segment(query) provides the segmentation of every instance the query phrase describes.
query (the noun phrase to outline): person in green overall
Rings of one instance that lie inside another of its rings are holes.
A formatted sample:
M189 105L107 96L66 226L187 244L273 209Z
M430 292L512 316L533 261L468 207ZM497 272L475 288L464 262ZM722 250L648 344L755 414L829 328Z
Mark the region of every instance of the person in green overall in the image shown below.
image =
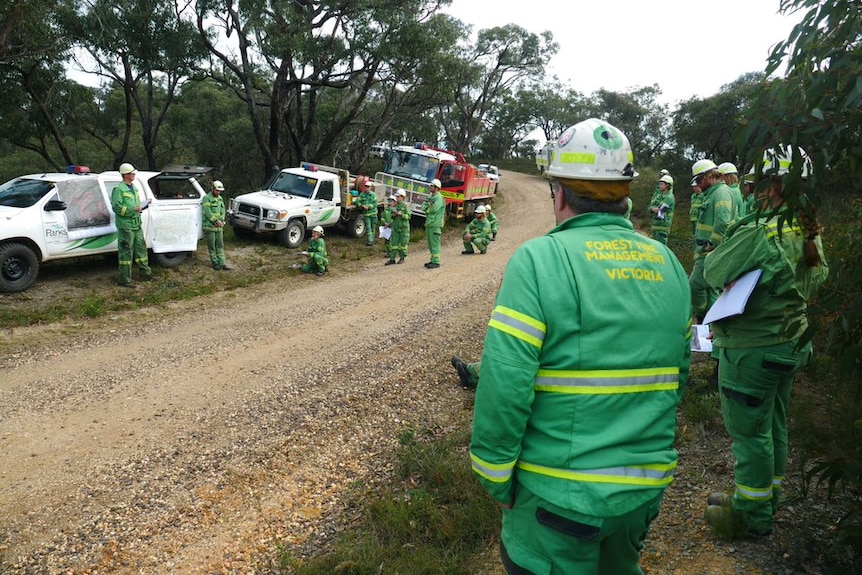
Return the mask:
M319 277L323 276L328 269L328 265L329 261L324 238L324 229L320 226L315 226L312 231L307 250L305 253L307 256L307 263L302 265L301 269L303 273L313 273Z
M740 189L740 183L739 174L735 164L728 161L718 165L718 170L724 183L728 186L732 193L734 201L735 214L733 219L736 220L744 216L745 212L744 200L742 192Z
M225 262L223 231L226 215L224 200L221 195L225 188L221 181L215 180L212 185L212 191L204 196L202 203L202 227L206 241L211 265L214 270L227 270L231 269Z
M485 217L486 209L484 205L480 205L475 209L474 218L466 227L462 237L464 248L461 255L475 254L474 246L479 249L479 254L486 254L488 246L491 240L491 228L489 223Z
M624 214L634 169L629 139L607 122L591 118L564 130L549 170L552 206L557 225L547 235L529 240L517 249L507 264L487 329L481 363L481 383L476 389L470 459L481 485L502 507L501 557L507 573L622 575L641 574L639 556L649 525L656 518L664 490L672 481L678 455L674 447L677 408L687 379L690 355L690 293L684 269L668 246L636 233Z
M726 429L732 440L732 451L735 457L733 494L715 493L709 496L706 518L710 524L727 526L730 515L741 516L749 534L756 536L770 534L786 468L788 444L787 423L788 408L794 376L808 362L812 352L810 343L798 345L808 325L807 314L808 302L827 277L828 269L820 236L820 228L814 216L788 212L782 192L783 179L791 170L792 161L804 161L801 177L807 176L807 158L801 151L789 153L786 146L765 154L763 172L769 180L762 215L750 214L728 230L728 237L705 258L704 277L714 288L725 288L745 272L760 269L761 275L741 314L718 320L711 324L714 340L720 348L719 383L722 415Z
M384 246L385 256L387 260L393 260L394 258L391 245L391 235L393 216L393 211L397 203L397 199L393 195L387 196L386 204L381 215L381 224L383 228L389 230L390 236L384 238Z
M430 191L428 196L422 204L421 208L426 217L425 224L425 232L427 244L430 254L430 261L424 264L424 268L433 269L440 267L440 260L442 231L444 224L446 203L440 191L441 185L440 179L433 179L430 183Z
M390 240L390 252L389 259L384 265L391 265L396 263L395 257L398 256L397 264L402 264L406 259L409 241L411 209L409 204L406 200L406 191L399 188L395 193L396 203L392 210L392 224L391 222L392 234Z
M357 178L356 186L359 192L356 202L362 214L366 230L366 246L373 246L378 232L378 197L372 188L368 178L361 176Z
M735 205L732 193L722 180L715 163L707 158L694 163L692 167L692 175L695 182L702 190L702 203L695 233L694 260L690 277L692 314L696 319L695 323L700 323L709 308L717 299L718 291L705 282L703 276L703 258L721 242L728 225L735 217Z
M148 205L140 201L137 187L134 184L136 170L131 163L122 163L118 169L123 181L112 189L111 204L115 217L115 222L118 232L118 271L117 284L122 287L133 288L132 277L132 263L138 264L142 280L153 280L153 273L148 263L148 256L145 239L143 235L141 213Z
M651 215L651 229L653 233L653 238L667 245L669 236L671 232L674 212L675 208L675 198L673 192L673 178L669 175L662 175L657 184L658 188L657 193L654 193L649 206L649 211Z
M485 214L490 226L491 234L491 241L495 241L497 233L499 228L499 224L498 220L496 216L492 211L490 204L486 204L485 207L486 209Z
M692 238L696 235L697 222L699 218L700 209L702 204L702 191L693 178L691 183L692 193L690 201L690 206L689 215L691 224Z
M756 197L756 185L753 179L753 172L746 175L742 185L743 195L743 203L745 215L757 212Z

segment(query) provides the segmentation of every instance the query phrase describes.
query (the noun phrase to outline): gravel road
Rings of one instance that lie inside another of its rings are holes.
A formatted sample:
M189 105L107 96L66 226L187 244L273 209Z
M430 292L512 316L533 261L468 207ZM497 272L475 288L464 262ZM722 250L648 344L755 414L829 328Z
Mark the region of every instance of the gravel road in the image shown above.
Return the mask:
M320 535L327 518L338 512L343 490L358 481L371 486L387 477L397 433L407 425L442 429L455 424L470 409L471 393L460 389L448 361L454 353L477 360L494 296L509 256L521 242L546 232L554 224L544 179L505 171L496 210L502 229L486 255L462 256L457 236L445 236L441 268L427 271L425 243L412 245L406 265L384 267L382 257L350 274L334 269L322 279L307 276L91 321L16 330L2 334L0 365L0 574L255 573L274 556L277 545L300 545ZM725 438L721 447L685 459L645 551L645 564L650 574L756 573L751 556L781 557L780 542L760 548L716 543L699 519L706 492L727 484L731 471Z

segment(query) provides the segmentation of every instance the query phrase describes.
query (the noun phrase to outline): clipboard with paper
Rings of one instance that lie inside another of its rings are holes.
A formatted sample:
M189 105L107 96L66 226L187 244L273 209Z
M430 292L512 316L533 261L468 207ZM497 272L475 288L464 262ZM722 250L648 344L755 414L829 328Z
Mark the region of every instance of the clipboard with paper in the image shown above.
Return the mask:
M744 274L726 286L722 293L707 313L703 320L704 325L729 317L742 314L753 291L762 273L762 269L756 269Z

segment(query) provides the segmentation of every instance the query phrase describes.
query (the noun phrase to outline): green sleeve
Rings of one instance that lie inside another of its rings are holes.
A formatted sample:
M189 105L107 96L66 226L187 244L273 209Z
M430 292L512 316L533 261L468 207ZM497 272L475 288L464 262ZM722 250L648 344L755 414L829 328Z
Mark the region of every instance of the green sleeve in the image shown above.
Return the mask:
M722 289L745 273L761 267L769 261L770 253L764 226L751 224L739 228L734 234L706 256L704 264L704 278L708 284L715 288Z

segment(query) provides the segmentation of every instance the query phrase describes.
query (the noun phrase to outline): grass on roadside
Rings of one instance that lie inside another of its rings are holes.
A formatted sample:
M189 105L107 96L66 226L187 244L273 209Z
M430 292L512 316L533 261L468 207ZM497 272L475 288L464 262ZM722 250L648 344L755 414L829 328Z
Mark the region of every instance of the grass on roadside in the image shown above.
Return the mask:
M284 550L280 559L282 572L298 575L369 575L383 573L455 575L474 571L471 567L477 556L485 552L499 532L500 514L498 506L483 491L471 470L466 452L469 441L469 425L464 424L459 430L442 437L425 430L406 429L399 435L398 474L385 490L373 492L358 489L349 498L348 505L360 507L360 519L329 543L326 552L304 559Z

